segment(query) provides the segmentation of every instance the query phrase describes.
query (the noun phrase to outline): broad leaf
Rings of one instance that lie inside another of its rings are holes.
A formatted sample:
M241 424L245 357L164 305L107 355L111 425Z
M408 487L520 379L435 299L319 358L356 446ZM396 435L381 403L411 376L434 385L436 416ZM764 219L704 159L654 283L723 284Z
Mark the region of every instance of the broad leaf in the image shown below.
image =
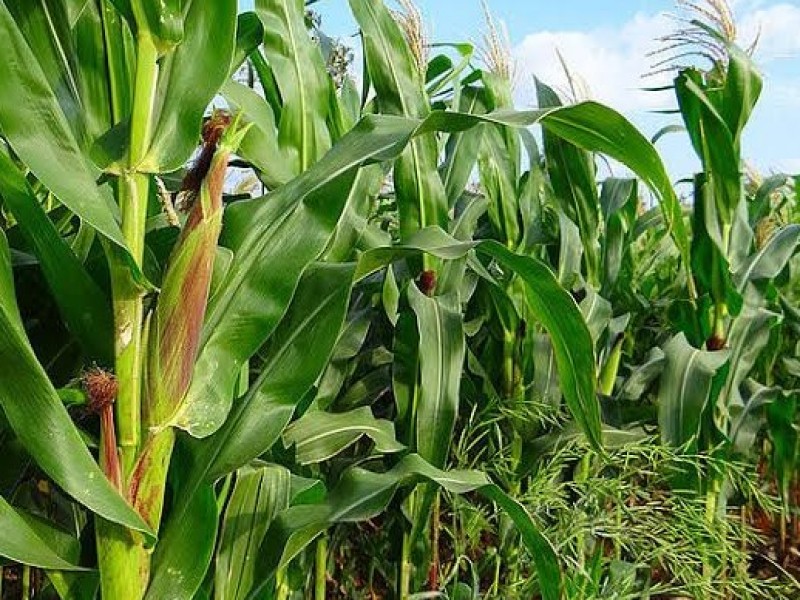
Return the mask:
M258 550L273 519L281 511L289 507L292 494L292 475L285 467L255 462L252 466L244 467L237 472L235 486L226 507L221 530L220 542L216 555L214 597L221 600L245 600L259 576Z
M330 81L319 46L312 41L305 23L305 6L303 0L255 0L256 12L264 26L264 51L274 74L282 100L282 106L278 137L278 141L288 167L294 175L305 172L327 152L332 144L326 121L329 113Z
M461 375L464 367L465 347L463 328L463 319L458 298L455 294L430 298L425 296L413 282L408 288L408 302L415 314L419 337L419 384L416 395L415 451L434 466L444 467L448 457L459 405Z
M295 457L298 463L304 465L322 462L338 454L366 435L374 442L376 451L380 453L389 453L400 452L406 448L395 439L394 426L392 422L374 417L369 407L363 407L346 413L330 413L322 411L311 411L290 425L282 435L284 443L287 447L293 446L295 450Z
M414 454L406 457L391 470L384 473L368 471L357 467L349 469L323 503L319 504L293 507L279 515L267 535L269 542L263 549L267 567L271 573L284 566L320 534L335 523L361 521L374 517L385 509L398 486L426 481L436 484L453 493L461 494L472 491L477 491L498 504L516 524L537 568L541 592L546 600L557 600L561 593L561 576L554 548L539 531L524 508L488 481L485 475L469 471L443 471L436 469Z
M10 255L4 234L0 233L0 402L7 420L19 440L41 469L69 494L102 517L143 532L149 531L147 526L109 482L89 452L53 386L35 356L26 336L16 305L10 263Z
M694 439L698 435L701 425L701 416L709 400L713 377L728 359L730 355L725 351L709 352L695 348L689 344L682 332L673 338L664 346L665 362L658 394L659 412L659 421L662 439L671 446L680 447Z
M221 426L231 405L233 392L240 367L268 339L286 310L303 271L323 252L334 230L356 178L358 167L366 160L383 156L402 147L413 129L415 123L389 117L367 117L313 168L265 198L236 204L228 209L222 242L234 250L235 258L207 313L204 338L185 405L187 409L177 424L199 437L210 435Z
M397 22L382 0L350 0L351 9L361 29L367 70L377 95L377 102L381 113L402 116L412 119L425 118L431 110L424 86L423 76ZM414 139L395 165L394 181L402 238L407 237L422 227L446 224L447 204L444 186L437 170L438 149L435 137L428 132Z
M216 0L212 2L193 0L185 18L185 33L180 44L164 61L158 84L160 92L153 128L153 139L148 153L141 166L143 170L157 173L177 170L185 164L198 144L203 114L227 77L234 51L237 19L237 0Z
M0 556L4 557L23 564L48 569L64 571L84 570L82 568L65 560L54 551L51 545L52 541L42 537L18 512L0 496L0 531L4 532L0 538Z
M560 285L551 270L543 263L533 258L516 255L496 242L486 241L477 246L480 252L495 259L501 266L516 274L525 284L526 299L530 312L544 327L550 335L556 360L561 387L568 408L594 448L602 449L600 410L596 392L595 358L592 338L578 307L570 294Z
M41 268L67 326L89 352L96 357L105 360L110 360L112 355L111 340L108 334L113 328L113 320L110 303L100 288L93 280L43 209L24 176L4 153L0 151L0 196L15 217L23 233L38 259Z
M102 234L122 248L127 248L115 216L112 200L106 189L98 187L95 181L97 173L88 163L80 148L58 101L34 55L19 30L5 4L0 3L0 52L4 57L0 71L0 78L4 83L0 92L0 129L16 153L44 185L54 193L63 204ZM69 177L64 176L64 168L69 168Z

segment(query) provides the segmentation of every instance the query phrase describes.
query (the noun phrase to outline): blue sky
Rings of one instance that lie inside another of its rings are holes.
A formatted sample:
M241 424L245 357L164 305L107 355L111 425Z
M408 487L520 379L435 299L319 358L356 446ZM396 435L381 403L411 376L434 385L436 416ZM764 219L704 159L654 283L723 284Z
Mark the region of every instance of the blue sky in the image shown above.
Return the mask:
M671 30L674 24L664 13L675 10L673 0L489 0L491 12L507 26L517 71L515 96L520 107L533 106L533 74L558 88L566 87L565 78L556 58L557 47L573 71L584 81L587 96L608 104L624 113L649 135L674 121L675 117L653 114L654 110L671 107L674 103L670 95L642 91L642 87L665 83L668 79L642 79L652 61L645 54L657 48L656 38ZM737 17L741 43L747 45L761 32L756 57L765 79L765 91L745 139L745 160L763 172L784 170L800 174L800 0L733 0L732 4ZM485 28L481 0L416 0L434 41L478 41ZM357 30L345 0L319 0L313 8L322 15L325 32L346 41ZM696 166L688 142L682 134L672 134L658 143L675 178L689 174ZM252 6L252 0L242 0L243 9Z

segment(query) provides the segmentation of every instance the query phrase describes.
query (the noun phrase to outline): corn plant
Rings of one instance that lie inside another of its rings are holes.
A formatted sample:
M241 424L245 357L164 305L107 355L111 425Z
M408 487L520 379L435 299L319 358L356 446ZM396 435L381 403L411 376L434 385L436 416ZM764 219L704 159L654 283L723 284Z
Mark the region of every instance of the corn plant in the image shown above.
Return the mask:
M363 90L340 67L346 52L325 36L300 0L256 0L253 12L239 14L236 1L3 0L0 4L3 89L0 96L0 446L10 459L0 470L0 555L22 565L22 596L38 591L66 598L326 598L345 544L340 535L381 520L393 550L377 562L388 595L405 600L417 593L478 595L480 583L461 581L459 564L448 566L449 517L454 508L492 514L501 536L492 593L499 596L504 565L531 598L587 597L601 589L603 556L590 531L580 530L569 545L575 559L556 552L552 519L526 492L550 452L567 438L585 444L584 455L571 458L576 486L589 486L609 463L609 445L640 438L641 420L629 419L626 402L643 399L657 383L657 419L664 443L702 457L692 464L723 465L765 443L788 517L797 459L795 364L778 358L796 345L792 261L799 238L788 177L747 191L741 171L741 133L762 86L750 58L720 32L706 28L720 49L710 70L682 69L675 84L682 116L705 170L696 179L693 211L684 210L654 145L613 109L591 101L567 105L545 84L538 81L539 109L515 111L511 94L513 70L493 21L483 69L472 44L431 45L412 3L395 13L379 0L349 0L365 50ZM690 479L705 500L706 530L716 535L734 477L716 470ZM496 414L489 422L503 467L468 439L465 419ZM625 164L637 179L597 181L595 160L602 154ZM706 590L734 558L727 555L702 571ZM654 211L639 215L639 196L646 188L659 202ZM672 305L656 331L636 340L666 303ZM527 128L543 128L542 150Z

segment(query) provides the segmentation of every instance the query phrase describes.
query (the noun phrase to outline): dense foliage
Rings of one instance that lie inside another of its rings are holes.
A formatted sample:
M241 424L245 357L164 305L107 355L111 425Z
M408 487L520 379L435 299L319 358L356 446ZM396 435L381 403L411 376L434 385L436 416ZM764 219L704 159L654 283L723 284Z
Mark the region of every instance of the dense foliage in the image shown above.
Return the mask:
M797 598L800 593L798 442L800 178L745 173L741 138L763 86L750 54L736 46L733 18L723 1L708 1L666 43L662 62L675 72L676 123L649 140L615 110L592 101L573 102L537 80L538 109L514 110L514 70L499 26L488 18L485 46L429 44L420 14L408 0L395 13L380 0L349 0L365 52L361 90L349 74L350 49L326 36L302 0L255 0L255 11L240 14L235 0L0 0L0 453L0 597L73 599L514 598ZM661 136L680 131L701 161L703 171L679 183L671 181L655 145ZM603 177L608 159L625 166L626 177Z

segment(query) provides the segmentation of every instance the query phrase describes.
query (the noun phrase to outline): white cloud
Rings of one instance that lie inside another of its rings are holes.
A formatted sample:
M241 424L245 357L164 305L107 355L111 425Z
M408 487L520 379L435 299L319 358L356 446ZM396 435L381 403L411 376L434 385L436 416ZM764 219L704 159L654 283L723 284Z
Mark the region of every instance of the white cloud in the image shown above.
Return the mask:
M645 78L657 58L648 54L659 48L658 38L674 29L675 22L663 14L653 15L639 13L622 26L588 31L548 31L530 34L513 50L518 66L518 101L529 106L536 102L532 79L534 75L560 90L568 89L568 81L557 58L556 49L562 54L571 71L585 81L591 97L624 112L669 108L675 106L671 94L645 91L644 87L655 87L671 84L671 75L667 73ZM784 2L767 6L763 0L740 0L736 3L741 43L747 46L761 31L756 57L761 64L780 58L800 56L800 7ZM788 102L797 97L797 87L774 81L775 91Z
M793 58L800 55L800 6L784 3L764 7L742 15L739 26L740 39L743 44L749 44L758 36L758 43L756 49L756 58L763 62L783 58Z
M669 76L663 75L643 79L642 76L649 72L655 59L647 55L658 47L657 38L667 32L672 25L669 19L662 15L653 16L639 14L620 28L609 28L583 32L575 31L547 31L528 35L514 50L518 73L518 93L522 103L532 104L534 96L532 80L533 76L559 89L566 89L568 85L566 76L557 56L557 51L561 53L571 72L585 82L591 97L623 111L658 108L664 108L670 97L662 94L644 91L643 87L655 87L669 82Z

